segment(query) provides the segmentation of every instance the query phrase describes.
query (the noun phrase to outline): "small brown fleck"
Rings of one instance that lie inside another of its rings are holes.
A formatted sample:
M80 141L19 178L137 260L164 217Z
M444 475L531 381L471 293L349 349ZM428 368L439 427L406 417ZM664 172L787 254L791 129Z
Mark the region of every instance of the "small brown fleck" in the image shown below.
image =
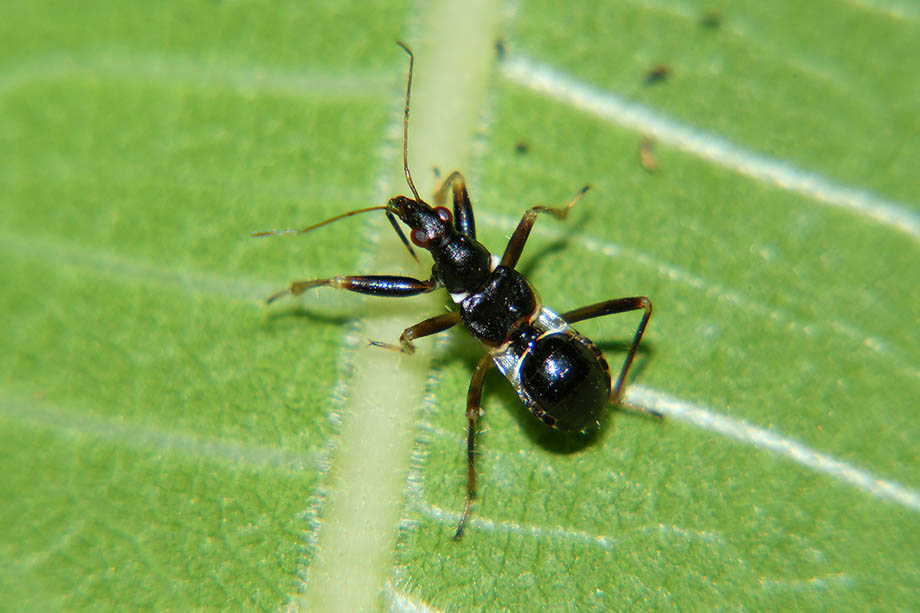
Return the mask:
M639 150L640 163L647 171L652 172L657 171L659 167L655 149L655 143L654 139L648 136L644 136L641 142Z
M502 39L497 39L494 44L495 53L498 61L502 61L506 58L507 52L507 47L506 42Z
M667 65L663 64L659 64L647 72L644 79L646 84L649 85L667 80L671 74L671 68Z
M719 28L721 26L722 18L722 14L714 11L707 11L702 14L699 22L701 27L714 30Z

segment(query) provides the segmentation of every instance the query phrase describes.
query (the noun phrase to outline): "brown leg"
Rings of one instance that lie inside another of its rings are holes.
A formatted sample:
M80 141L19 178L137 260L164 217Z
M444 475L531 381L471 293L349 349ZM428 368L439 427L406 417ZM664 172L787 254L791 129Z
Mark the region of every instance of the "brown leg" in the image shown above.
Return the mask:
M565 220L570 210L590 187L585 185L565 208L557 208L542 206L536 206L526 211L507 245L501 261L501 265L511 268L515 267L522 252L538 214L547 213L560 220Z
M466 414L468 421L467 456L468 464L468 478L466 502L454 538L458 540L460 539L471 508L472 501L475 494L475 472L474 463L476 423L481 414L481 403L483 382L486 371L495 365L491 355L487 354L480 359L472 376L468 393Z
M615 404L621 404L620 399L623 383L635 356L638 347L652 312L652 304L646 296L614 299L572 310L561 315L564 320L571 324L583 320L641 309L645 311L637 329L623 365L617 378L611 394L611 402ZM646 413L661 418L661 414L638 407L627 405L631 409Z
M412 355L416 349L411 341L423 337L433 335L448 329L460 322L460 314L457 310L427 319L404 330L400 337L398 345L386 343L378 341L369 341L369 345Z

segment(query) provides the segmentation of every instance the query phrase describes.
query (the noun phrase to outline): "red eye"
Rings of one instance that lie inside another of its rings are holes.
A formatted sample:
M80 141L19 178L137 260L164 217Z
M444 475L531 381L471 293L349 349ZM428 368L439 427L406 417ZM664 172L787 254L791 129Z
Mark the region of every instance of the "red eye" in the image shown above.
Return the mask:
M424 248L428 245L429 239L427 233L420 229L413 229L410 234L411 241L417 246Z
M452 216L451 211L444 207L436 207L434 210L437 215L443 222L448 223L452 222Z

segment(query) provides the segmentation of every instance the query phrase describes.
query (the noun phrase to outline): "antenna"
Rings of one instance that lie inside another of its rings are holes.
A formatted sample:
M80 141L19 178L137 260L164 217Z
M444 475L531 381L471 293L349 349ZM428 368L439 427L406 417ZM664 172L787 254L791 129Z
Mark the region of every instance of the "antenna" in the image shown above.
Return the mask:
M303 234L320 227L338 220L358 214L376 210L388 210L388 206L375 206L347 212L321 222L302 229L271 230L251 233L251 237L259 237L278 236L290 234Z
M350 211L302 229L292 229L270 230L250 233L252 237L269 237L296 234L303 234L341 219L359 214L377 210L385 210L387 218L400 239L409 252L412 258L418 263L419 260L412 247L396 220L393 210L389 204L384 206L376 206Z
M404 169L407 182L411 190L415 197L416 202L422 202L412 179L408 164L407 149L409 112L410 104L410 97L414 59L414 54L406 44L398 40L395 42L406 51L410 58L407 86L404 117L404 141L403 145Z

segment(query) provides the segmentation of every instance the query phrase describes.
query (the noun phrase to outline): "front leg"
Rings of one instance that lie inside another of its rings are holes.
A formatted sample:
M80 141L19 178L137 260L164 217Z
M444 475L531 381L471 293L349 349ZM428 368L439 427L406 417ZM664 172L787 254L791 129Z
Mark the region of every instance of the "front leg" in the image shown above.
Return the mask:
M399 345L390 344L378 341L369 341L369 345L399 352L410 355L414 353L415 348L411 341L420 338L438 333L448 329L460 322L460 315L459 311L453 311L448 313L430 318L408 328L406 328L399 338Z
M474 215L464 177L459 171L453 171L439 186L435 192L434 199L437 204L444 204L447 189L452 189L453 194L454 222L455 229L459 232L475 239L476 235Z
M438 287L438 282L433 278L426 280L421 280L409 277L382 275L363 275L359 276L336 276L331 278L297 281L291 283L290 287L267 298L266 303L269 304L282 297L298 295L311 288L326 286L375 296L392 297L406 297L430 292Z
M565 208L557 208L542 206L536 206L526 211L510 240L502 257L501 265L513 269L517 263L537 217L538 213L548 213L560 220L565 220L570 210L590 187L585 185Z

